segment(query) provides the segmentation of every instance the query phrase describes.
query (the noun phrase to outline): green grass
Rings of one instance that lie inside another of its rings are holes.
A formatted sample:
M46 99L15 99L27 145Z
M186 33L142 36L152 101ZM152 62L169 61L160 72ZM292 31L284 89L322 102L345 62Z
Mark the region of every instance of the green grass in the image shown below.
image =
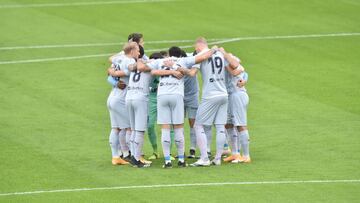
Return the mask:
M360 36L238 41L224 44L225 48L240 57L250 77L247 87L250 96L249 121L253 164L245 165L235 165L225 164L220 167L176 169L166 170L161 168L162 160L155 161L151 168L139 169L128 167L115 167L110 165L110 150L108 145L109 123L106 101L110 88L106 81L107 57L62 61L0 65L0 193L77 188L187 183L262 181L360 179L360 70ZM8 50L0 50L0 61L13 61L31 59L76 56L118 52L128 33L136 31L144 32L146 41L163 40L194 39L200 35L210 38L219 38L360 32L359 2L355 0L326 0L296 1L285 0L233 1L189 1L175 2L32 8L0 8L0 47L33 45L119 42L118 46ZM227 201L276 202L356 202L360 200L360 183L316 183L310 184L213 186L135 189L37 194L20 196L0 196L0 202L154 202L182 202L190 200L213 202ZM1 0L0 5L8 4L53 3L49 0L25 1ZM173 44L147 44L145 49L164 48L174 45L190 45L191 43ZM144 149L146 155L151 153L150 144L146 139ZM56 0L56 2L73 2L69 0ZM185 134L189 144L189 133Z

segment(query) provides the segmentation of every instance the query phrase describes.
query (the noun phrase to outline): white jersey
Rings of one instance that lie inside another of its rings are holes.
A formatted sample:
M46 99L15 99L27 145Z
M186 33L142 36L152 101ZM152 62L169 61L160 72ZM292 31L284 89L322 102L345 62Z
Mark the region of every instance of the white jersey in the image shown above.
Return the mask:
M120 64L123 59L125 56L124 52L122 51L118 53L112 57L112 62L111 60L112 64L117 65L115 64Z
M128 69L128 67L124 66L122 62L125 61L127 57L124 55L117 55L113 60L113 65L115 70L120 70L124 72L125 74L125 76L121 77L112 77L117 81L122 80L127 86L129 82L129 77L130 73ZM127 89L126 88L124 89L119 89L118 92L117 96L121 97L124 101L127 93ZM119 88L117 87L112 87L115 88Z
M173 57L165 59L158 59L151 62L146 65L152 69L171 70L175 70L179 67L192 67L195 63L195 57L191 57L179 58ZM167 75L165 76L161 76L160 79L158 87L158 95L175 94L179 95L184 96L184 80L183 78L179 79L171 75ZM173 60L175 64L174 65L173 67L168 67L164 66L164 60L169 60L169 59Z
M224 55L220 52L216 52L207 60L203 61L200 65L200 69L202 76L203 83L202 94L202 98L205 99L210 99L219 96L227 96L226 79L226 68L224 67L228 66L228 62L224 57ZM207 49L200 52L200 54L209 50L210 49Z
M239 73L241 74L234 76L230 74L232 73L227 72L226 75L227 89L229 94L234 93L240 91L245 91L246 93L246 89L245 86L241 87L237 87L239 86L237 85L240 80L247 80L247 73L245 72ZM236 69L242 69L242 67L240 66Z
M186 75L184 77L184 93L185 97L191 97L198 94L199 88L198 80L196 75L193 77ZM196 64L191 67L198 68L200 67L200 64ZM193 54L191 53L187 53L187 56L193 56Z
M130 74L128 87L127 90L126 100L148 100L149 91L149 87L152 76L150 72L146 72L132 71ZM127 66L136 62L134 59L130 59L126 62ZM125 62L123 62L124 64L125 66Z

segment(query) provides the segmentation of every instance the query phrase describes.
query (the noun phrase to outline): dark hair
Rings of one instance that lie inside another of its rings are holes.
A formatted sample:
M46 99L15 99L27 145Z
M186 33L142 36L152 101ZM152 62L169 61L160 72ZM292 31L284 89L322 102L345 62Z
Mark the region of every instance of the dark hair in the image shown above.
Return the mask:
M159 52L154 52L156 53L152 53L149 58L152 59L159 59L164 58L162 54Z
M168 52L166 51L161 51L159 52L163 57L167 57L168 56Z
M181 50L181 57L187 57L187 53L183 50Z
M145 53L144 54L144 49L140 44L139 46L139 51L140 53L139 58L142 58L143 57Z
M195 56L197 55L197 53L195 49L192 55Z
M182 50L178 47L174 46L170 48L169 50L169 54L170 58L172 56L178 57L181 57L182 53L181 54Z
M128 37L128 41L133 40L131 41L135 42L139 44L140 43L140 39L143 38L143 34L139 33L131 33Z

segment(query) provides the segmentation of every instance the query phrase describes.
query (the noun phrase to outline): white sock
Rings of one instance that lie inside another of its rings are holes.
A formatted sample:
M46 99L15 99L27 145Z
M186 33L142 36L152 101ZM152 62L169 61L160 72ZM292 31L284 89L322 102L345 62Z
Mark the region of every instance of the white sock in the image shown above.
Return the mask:
M134 142L136 135L136 131L134 130L131 131L130 142L130 147L131 155L134 156L135 155L135 151Z
M178 158L180 162L184 162L185 145L184 132L184 128L178 128L174 129L174 139L178 152Z
M223 147L226 140L225 131L225 127L224 125L220 125L216 124L216 152L215 159L221 159L222 151L223 153Z
M170 135L170 129L161 129L162 133L161 139L163 151L164 157L166 163L171 162L170 155L171 138Z
M119 140L118 151L119 157L121 157L123 155L120 143L120 142ZM118 136L119 136L119 135L118 134Z
M206 135L207 141L207 152L211 152L212 135L212 126L210 125L204 125L203 128Z
M128 151L131 151L130 145L131 135L132 134L131 130L127 130L126 133L126 137L125 135L126 139L126 143ZM125 154L124 156L126 157Z
M134 158L138 161L140 160L142 153L142 149L144 141L144 132L140 131L136 131L136 137L135 135L134 145L135 151Z
M248 130L245 130L240 132L240 137L241 147L243 151L243 156L247 156L248 158L249 154L249 135Z
M236 128L234 127L235 128L231 128L227 129L227 137L228 139L226 140L230 141L229 143L231 147L232 152L233 156L235 154L237 154L238 150L238 134Z
M111 149L113 159L114 158L119 158L119 139L118 135L119 131L116 129L112 129L109 136L109 142Z
M129 154L129 149L126 143L126 129L122 129L123 130L120 130L119 135L119 139L120 145L119 143L123 156L123 157L127 157Z
M238 150L237 148L237 153L240 154L241 150L241 135L240 137L241 132L237 130L238 131L236 131L238 135L237 144Z
M195 150L196 148L196 136L195 129L194 128L190 128L190 135L191 145L190 149L191 149Z
M202 161L206 161L208 160L207 149L207 138L202 125L199 125L195 124L195 128L197 141L197 144L200 150L200 159L204 160Z

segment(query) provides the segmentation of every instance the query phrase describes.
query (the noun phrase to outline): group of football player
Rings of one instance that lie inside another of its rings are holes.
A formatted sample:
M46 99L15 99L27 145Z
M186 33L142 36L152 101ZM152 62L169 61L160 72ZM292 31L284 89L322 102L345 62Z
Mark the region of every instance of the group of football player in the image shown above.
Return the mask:
M176 46L172 46L166 51L152 53L149 57L144 52L144 39L142 33L133 33L128 36L127 43L123 46L123 50L109 58L111 66L108 70L108 82L113 86L107 101L111 123L111 130L109 139L112 155L112 165L126 165L130 164L135 167L149 167L152 163L151 159L159 158L157 147L157 139L155 127L156 123L161 127L161 139L164 161L163 168L173 168L172 160L177 159L177 167L188 167L185 158L198 159L189 166L199 166L221 165L221 161L235 163L247 163L251 161L249 153L249 134L247 128L247 108L249 100L245 87L248 77L239 59L221 47L214 46L210 48L205 38L200 37L195 40L194 53L188 53ZM189 134L191 143L188 156L185 157L185 147L184 120L187 115L190 128ZM146 130L154 153L146 160L143 153L144 135ZM216 128L216 152L213 158L211 152L212 126ZM201 73L202 87L202 95L199 103L199 86L197 76L199 69ZM173 142L177 149L177 155L172 157L171 150ZM199 149L200 157L195 156L196 149Z

